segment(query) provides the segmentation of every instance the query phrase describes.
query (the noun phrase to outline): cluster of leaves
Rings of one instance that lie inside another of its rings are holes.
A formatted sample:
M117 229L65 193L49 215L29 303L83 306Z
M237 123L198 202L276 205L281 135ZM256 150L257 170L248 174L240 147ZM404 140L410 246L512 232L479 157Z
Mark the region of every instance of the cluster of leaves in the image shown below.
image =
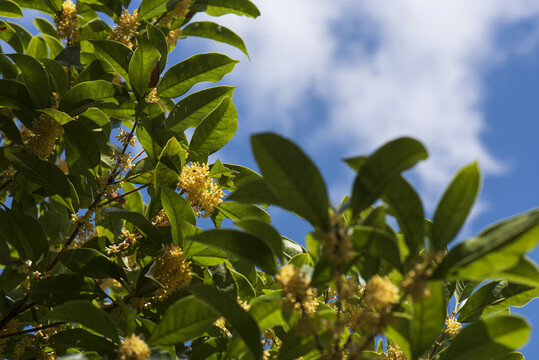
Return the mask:
M16 53L0 56L0 170L0 357L15 359L52 358L84 358L297 359L523 359L515 350L526 342L531 329L523 318L509 314L510 306L523 306L539 294L539 269L525 254L539 242L539 211L535 211L502 221L449 249L471 209L480 187L480 172L475 162L459 171L440 200L432 221L426 220L420 197L400 174L428 156L423 146L412 138L400 138L386 144L369 156L345 160L357 175L351 193L337 209L330 205L324 181L313 162L291 141L270 133L252 136L252 149L262 176L245 167L216 161L207 167L208 157L229 142L237 129L237 113L231 99L234 87L216 86L185 95L196 83L220 81L238 62L216 52L196 55L166 69L167 59L179 37L200 36L231 44L247 54L243 40L230 30L211 22L191 22L197 14L259 16L257 8L248 0L142 0L137 13L126 13L130 0L77 0L76 7L60 0L0 0L0 16L22 17L22 8L37 9L55 17L55 25L41 17L33 21L41 33L35 37L18 24L6 20L0 22L0 36ZM313 225L304 246L279 234L265 209L271 204L292 212ZM210 216L214 229L203 229L196 224L199 216ZM97 15L109 17L119 25L113 29ZM225 219L238 229L220 227ZM137 147L143 148L135 157L129 152ZM189 138L184 131L195 128Z

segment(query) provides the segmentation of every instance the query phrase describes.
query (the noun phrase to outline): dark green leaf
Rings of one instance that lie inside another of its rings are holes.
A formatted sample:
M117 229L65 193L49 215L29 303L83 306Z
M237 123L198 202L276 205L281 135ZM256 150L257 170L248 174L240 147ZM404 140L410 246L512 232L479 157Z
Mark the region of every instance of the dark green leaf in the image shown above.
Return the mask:
M215 230L207 230L191 238L192 240L214 248L229 252L234 255L238 256L268 272L274 274L277 270L274 257L272 251L264 241L252 235L238 231L229 229L217 229Z
M327 228L329 216L329 202L324 181L315 165L303 152L300 148L290 141L272 133L266 133L252 136L251 143L255 158L264 177L278 195L279 206L294 212L307 220L315 227Z
M412 254L416 254L418 250L422 249L424 245L424 213L422 204L420 199L413 187L401 176L396 176L392 181L387 184L382 193L382 198L389 206L389 213L395 216L403 233L406 244Z
M189 150L198 156L210 155L220 149L230 141L237 130L238 122L236 109L232 101L229 97L225 97L217 108L207 115L196 128L190 141Z
M101 163L101 157L99 144L95 137L93 132L88 129L78 121L71 121L62 126L64 127L66 136L71 143L78 149L80 158L92 169Z
M194 36L206 38L225 43L240 49L243 53L249 57L246 47L241 37L229 29L213 22L202 21L200 22L195 22L191 23L182 29L181 36Z
M352 209L355 216L370 205L382 194L385 187L388 184L403 171L415 165L418 161L426 159L428 155L423 145L414 139L404 137L392 141L384 145L374 152L362 165L354 182L352 197Z
M48 53L48 49L47 45L45 41L40 35L32 37L26 49L26 54L27 54L35 58L47 58L49 54Z
M166 68L168 56L168 46L165 35L163 33L158 27L153 25L149 23L146 23L147 32L148 38L155 47L159 52L161 56L159 62L159 75ZM139 12L139 18L140 16L140 10Z
M490 282L482 286L469 297L460 311L459 322L472 322L489 315L498 312L511 306L521 307L525 305L533 299L539 297L539 288L516 284L509 283L505 280Z
M112 29L107 23L100 19L95 19L90 21L86 24L80 29L80 40L105 40L112 31Z
M4 211L0 210L0 222L3 226L0 226L0 234L15 247L21 258L37 261L42 255L47 253L49 249L49 243L42 225L37 219L22 213L8 209Z
M199 285L189 286L188 290L196 296L196 298L204 302L217 313L225 317L234 329L244 341L249 349L256 359L261 358L262 354L262 346L260 340L261 333L259 327L250 314L243 310L236 300L219 291L215 287Z
M216 53L208 53L195 55L171 67L164 75L157 88L159 97L174 98L182 95L186 92L194 85L201 82L217 82L225 75L230 72L238 61L231 59L225 55Z
M137 47L133 54L128 67L130 85L138 100L140 100L144 96L148 89L150 81L150 76L161 56L160 52L152 44L146 37L138 35L137 38Z
M123 44L112 40L91 40L90 42L93 46L98 56L109 63L112 67L120 76L126 80L129 80L128 73L129 62L133 53L130 48Z
M74 347L90 351L95 351L101 355L106 355L110 358L114 358L116 355L115 351L116 347L112 342L102 337L91 333L81 328L76 328L59 332L53 335L49 339L48 344L56 346ZM68 357L62 357L62 359L66 359ZM71 360L75 360L72 357Z
M19 145L23 145L23 141L19 129L15 123L14 120L0 113L0 127L5 136L11 141Z
M238 291L240 300L241 299L250 299L256 297L256 294L254 289L252 285L248 279L242 274L238 272L231 269L230 270L238 286Z
M14 2L10 0L1 0L0 3L0 16L4 16L8 17L19 18L23 16L23 14L21 8Z
M236 221L234 224L244 230L244 231L253 235L264 241L268 247L272 250L274 256L278 258L283 262L283 243L280 235L278 231L268 223L265 222L258 219L252 219L247 218Z
M224 262L216 265L208 266L207 269L213 281L214 286L222 292L226 294L236 300L238 296L238 286L233 275Z
M90 302L82 300L75 300L63 304L54 308L47 314L47 318L53 320L59 320L69 322L74 322L89 328L111 339L116 343L120 342L115 324L110 316Z
M45 19L40 17L36 17L33 22L36 27L44 34L51 35L49 36L57 37L58 35L55 26Z
M247 181L241 184L233 193L229 195L228 200L238 201L244 203L269 204L281 204L275 192L262 177L258 179Z
M103 299L107 296L99 286L93 279L77 275L64 274L60 275L52 275L43 279L30 287L29 294L31 299L39 304L47 306L55 306L71 300L82 299L90 300L99 299Z
M224 86L218 86L202 90L189 95L183 98L174 106L169 115L165 124L165 127L175 132L181 132L189 128L197 127L204 117L218 106L226 96L231 97L236 87Z
M202 335L219 316L202 302L193 296L188 296L181 299L168 308L162 319L153 331L149 340L149 345L171 345L190 340Z
M165 12L172 10L173 6L179 1L169 0L143 0L140 4L139 11L139 19L149 19L153 17L160 16ZM174 4L171 7L171 3Z
M212 213L212 218L217 227L220 227L221 223L224 218L227 218L235 221L247 218L253 218L269 223L271 220L269 214L261 208L255 205L251 204L232 202L226 202L218 205L213 214Z
M209 15L214 16L219 16L227 14L233 14L246 16L254 18L258 17L260 13L257 7L249 0L194 0L189 8L194 11L205 12Z
M90 107L100 107L101 104L110 103L118 105L122 102L129 100L129 94L123 87L101 80L80 83L69 90L61 100L59 110L63 111L72 115L80 114Z
M0 79L0 105L17 109L26 110L29 108L35 108L25 85L19 82L14 80L4 79Z
M70 45L66 47L53 59L62 65L68 67L72 67L82 69L81 58L80 60L81 54L81 48L79 44L75 45Z
M68 76L66 72L63 67L59 63L54 60L50 59L41 59L40 61L42 62L50 74L50 77L54 91L61 97L68 91L69 87L69 81Z
M530 334L530 327L525 320L517 316L505 315L501 315L484 319L473 323L463 329L457 336L449 347L440 354L440 360L489 360L497 358L522 346L527 342Z
M438 281L432 281L428 283L430 290L430 295L418 302L413 302L413 314L411 338L411 344L412 358L417 358L423 354L435 341L443 328L446 315L446 307L443 293L442 282Z
M154 226L141 214L137 212L131 212L116 208L112 207L108 207L101 211L102 215L107 215L113 217L124 219L132 224L137 227L140 232L148 237L148 239L157 243L162 243L163 237L162 233L158 228Z
M479 191L480 183L480 171L477 163L475 162L464 167L458 172L440 200L433 219L432 234L432 244L435 249L440 250L444 250L451 240L456 236L467 217L474 203Z
M76 249L67 250L58 255L61 262L72 271L85 276L102 279L105 278L113 278L119 281L123 280L128 281L125 272L122 267L114 263L98 251L90 248L82 248Z
M173 241L181 245L183 238L181 227L184 220L191 224L196 225L196 216L190 204L184 198L174 191L168 188L161 188L161 199L163 207L170 221Z

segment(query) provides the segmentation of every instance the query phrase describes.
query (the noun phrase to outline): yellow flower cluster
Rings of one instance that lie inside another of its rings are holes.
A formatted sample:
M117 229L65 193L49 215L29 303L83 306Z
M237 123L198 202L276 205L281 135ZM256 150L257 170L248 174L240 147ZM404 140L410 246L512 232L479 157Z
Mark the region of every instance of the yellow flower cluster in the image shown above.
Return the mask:
M176 245L167 245L161 249L158 255L155 259L155 267L154 278L162 284L165 288L158 289L155 296L152 298L158 301L162 301L171 294L178 289L189 285L191 278L191 271L190 262L185 260L182 249Z
M445 320L445 327L446 327L444 332L450 335L452 337L450 338L455 338L458 334L460 331L462 327L462 325L452 317L450 317Z
M157 90L156 88L152 88L152 89L148 94L145 99L146 103L156 103L159 101L159 97L157 95Z
M383 354L386 359L391 360L406 360L408 359L405 355L404 353L398 345L394 344L390 344L387 351Z
M112 158L113 158L117 165L118 171L120 173L124 171L127 172L133 168L136 165L132 164L131 152L130 152L126 154L120 154L116 153L115 149L111 149L110 152Z
M191 3L191 0L180 0L174 8L174 9L169 12L161 21L161 25L165 27L167 27L171 24L174 19L178 18L182 18L184 17L187 10Z
M63 3L62 7L62 11L59 15L55 15L54 19L57 30L58 36L62 39L64 39L69 42L77 42L79 39L78 21L76 7L71 0L68 0Z
M137 141L137 140L136 136L132 136L130 139L129 136L130 134L126 132L122 129L120 127L119 132L120 133L115 136L118 140L118 141L124 145L128 142L130 146L135 146Z
M179 179L177 187L181 192L186 194L186 199L192 206L195 212L198 217L210 217L215 207L219 205L222 201L223 193L221 189L215 184L214 184L209 176L209 166L206 164L200 164L196 162L189 166L184 166Z
M167 45L171 46L175 45L178 39L182 32L181 28L177 28L179 29L170 30L166 37L166 39Z
M101 220L102 216L94 211L88 210L83 216L79 218L77 214L71 214L72 221L75 225L79 225L78 239L78 243L73 243L71 247L76 248L80 247L85 241L93 237L97 236L97 232L95 227L95 223Z
M348 227L340 224L340 216L335 214L330 219L330 232L321 232L323 249L324 254L333 262L336 264L346 264L353 260L353 259L356 254L353 250L353 247L350 235L348 233Z
M12 165L10 165L7 169L3 170L0 174L0 177L9 180L14 180L16 173L16 171Z
M122 43L132 49L133 45L131 41L139 25L138 21L138 10L134 10L132 16L126 8L122 13L117 22L117 27L116 25L113 31L108 37L109 40L113 40Z
M381 277L375 274L367 283L365 287L365 294L363 300L367 307L382 313L387 312L392 304L399 300L399 290L396 286L392 284L388 276Z
M0 335L4 335L12 333L17 331L18 327L19 324L17 319L11 319L4 327L3 329L0 329ZM9 338L2 338L4 339L0 339L0 354L4 353L3 348L4 350L4 344L9 341ZM0 314L0 319L1 321L4 317Z
M314 313L318 306L318 302L316 299L316 289L310 287L311 280L302 269L292 264L288 264L281 267L279 274L276 275L276 279L278 284L284 291L287 297L287 301L293 306L293 309L304 310L310 313Z
M169 226L171 225L170 220L167 215L163 208L155 215L155 216L152 220L152 225L157 226Z
M64 129L53 118L46 114L41 114L38 119L33 121L32 126L32 130L23 129L22 134L23 139L26 143L29 152L35 154L43 160L46 160L54 151L56 147L56 140L64 133Z
M131 335L123 340L121 345L118 350L118 360L146 360L150 358L151 352L149 347L146 342L139 337L135 335Z
M135 245L140 235L132 233L124 228L121 232L121 236L124 240L118 244L113 244L107 247L106 248L108 256L112 255L125 252L134 245Z

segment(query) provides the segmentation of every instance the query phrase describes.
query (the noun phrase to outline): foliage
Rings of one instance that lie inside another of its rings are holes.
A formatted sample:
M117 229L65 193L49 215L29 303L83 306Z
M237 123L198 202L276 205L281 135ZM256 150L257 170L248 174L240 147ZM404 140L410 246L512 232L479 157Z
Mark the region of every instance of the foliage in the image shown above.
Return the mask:
M207 161L233 137L238 125L232 87L220 85L185 94L200 82L219 82L238 62L218 53L199 54L167 67L168 57L180 37L197 36L227 43L248 54L244 42L233 31L209 21L193 22L196 14L259 16L258 9L248 0L142 0L138 11L127 12L130 0L78 0L75 4L58 0L1 0L0 16L21 17L23 8L37 9L54 17L54 24L41 17L33 21L41 33L35 36L7 19L0 22L0 37L15 53L0 55L0 127L2 131L0 193L0 354L8 359L64 358L177 359L283 359L521 359L515 351L527 341L531 328L523 318L509 314L510 306L522 306L539 295L539 269L525 254L539 242L539 211L535 210L494 224L475 237L456 244L455 240L472 207L480 187L480 173L476 162L459 171L439 202L432 222L425 219L422 201L401 173L428 157L426 149L415 139L402 138L389 142L370 155L345 160L357 174L351 193L337 209L331 205L324 180L312 160L291 141L270 132L252 136L252 149L262 176L241 165ZM314 229L305 237L306 248L280 234L270 223L267 206L279 206L308 221ZM113 28L103 19L109 17L118 24Z

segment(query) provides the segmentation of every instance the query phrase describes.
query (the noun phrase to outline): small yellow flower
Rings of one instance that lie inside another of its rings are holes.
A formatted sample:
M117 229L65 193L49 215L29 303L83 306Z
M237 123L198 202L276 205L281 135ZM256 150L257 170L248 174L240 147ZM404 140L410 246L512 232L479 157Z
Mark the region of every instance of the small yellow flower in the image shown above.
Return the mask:
M64 129L53 118L46 114L41 114L38 119L33 121L32 126L32 130L23 129L22 134L23 139L26 143L29 152L32 153L45 160L52 154L53 154L56 147L56 140L64 133Z
M157 95L157 90L156 88L152 88L152 89L148 94L145 99L146 102L149 103L156 103L159 101L159 97Z
M118 350L118 360L146 360L150 358L151 352L149 347L146 342L137 336L133 335L128 337L123 340L121 345Z
M187 10L191 3L191 0L180 0L177 4L174 9L169 12L161 21L161 25L165 27L168 27L172 22L175 18L182 18L184 17Z
M405 355L404 353L399 346L395 344L390 344L387 351L383 354L386 359L391 360L406 360L408 359Z
M129 138L129 133L125 132L124 130L120 128L119 130L119 134L118 134L115 136L122 145L124 145L128 142L130 146L135 146L137 141L137 140L136 136L131 136L133 137Z
M182 32L181 28L177 28L179 29L170 30L166 37L166 39L167 45L172 46L176 44L178 39Z
M387 312L392 304L399 300L399 289L391 283L388 276L381 277L375 274L367 283L365 287L365 295L363 299L366 306L379 312Z
M445 329L445 333L449 334L451 338L455 338L458 334L460 331L462 327L461 323L460 323L452 317L450 317L445 320L445 324L446 328Z
M157 226L169 226L171 225L170 220L167 215L163 208L161 209L152 220L152 225Z
M114 28L112 33L108 37L109 40L117 41L122 43L130 48L133 48L133 45L131 41L139 25L138 18L138 10L134 10L132 16L127 9L122 13L117 22L118 25Z
M178 246L173 244L174 245L167 245L161 249L158 255L155 259L155 267L154 278L162 284L165 288L158 289L155 296L152 298L158 301L162 301L176 290L189 285L191 278L191 271L190 262L185 260L182 249Z
M209 166L206 164L200 164L197 161L190 166L184 166L179 179L177 187L183 193L185 193L187 201L192 205L195 212L198 217L209 217L215 208L222 202L223 192L216 184L214 184L209 176Z
M316 289L310 287L311 280L302 269L292 264L288 264L281 267L279 274L276 275L276 279L278 284L284 291L287 297L287 301L293 306L293 308L298 310L303 309L310 313L314 313L318 306L318 302L316 298Z
M57 29L58 36L62 39L64 39L69 42L70 41L77 42L79 39L78 21L76 7L71 0L68 0L63 3L62 7L62 11L59 16L57 14L54 19Z

